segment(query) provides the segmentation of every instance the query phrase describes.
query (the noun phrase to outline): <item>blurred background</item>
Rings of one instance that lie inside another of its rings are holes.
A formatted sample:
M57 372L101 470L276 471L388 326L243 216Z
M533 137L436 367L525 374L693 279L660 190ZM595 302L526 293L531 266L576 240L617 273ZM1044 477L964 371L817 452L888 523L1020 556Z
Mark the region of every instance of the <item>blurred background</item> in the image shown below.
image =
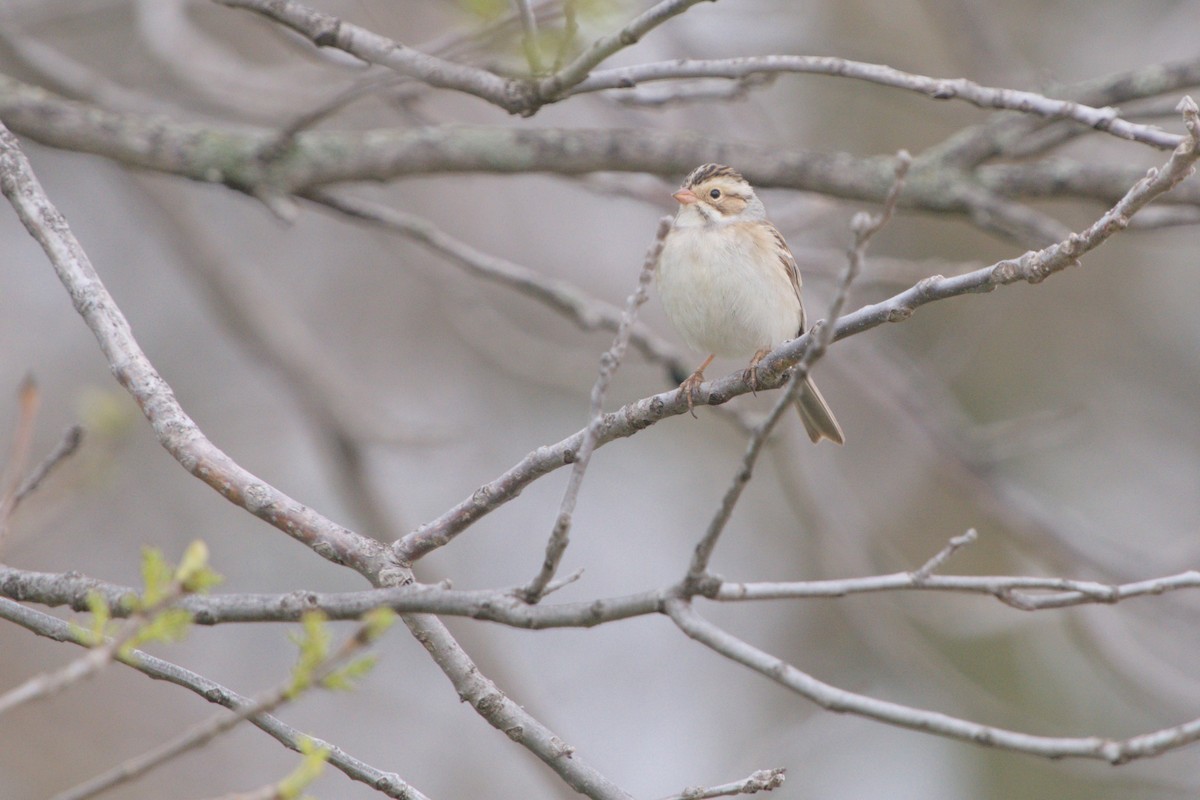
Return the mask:
M1184 226L1126 233L1047 282L950 300L835 345L814 372L848 435L846 447L809 445L798 422L787 418L718 546L712 569L732 581L848 578L915 569L968 527L980 538L942 569L950 573L1055 575L1121 583L1192 569L1200 552L1200 327L1197 229ZM480 280L411 241L304 206L289 224L243 195L24 141L26 152L156 366L207 435L247 469L326 515L387 541L436 516L539 446L556 442L586 425L589 392L610 333L585 333L531 298ZM829 713L684 638L667 619L641 618L585 630L526 632L460 619L447 622L484 673L624 789L646 799L787 766L781 798L1193 797L1200 788L1198 747L1127 765L1040 761ZM1178 593L1109 606L1023 613L984 598L898 592L834 600L698 606L711 620L821 679L858 692L1034 734L1120 738L1200 717L1196 594ZM84 447L19 509L2 558L13 566L137 584L140 547L153 544L175 558L192 539L204 539L229 592L364 589L364 583L220 498L173 462L118 385L41 251L5 206L0 215L0 442L7 448L20 380L34 374L43 395L34 453L49 452L70 423L87 426ZM999 86L1042 90L1175 59L1196 59L1200 3L934 0L701 3L611 62L784 53L832 55ZM3 0L0 69L18 79L115 108L214 124L280 129L369 74L349 59L314 49L250 13L186 0ZM925 150L988 113L841 78L783 76L734 100L641 108L605 94L572 99L522 121L466 96L434 91L402 103L388 91L351 103L320 124L329 131L464 122L501 126L684 129L721 139L863 156ZM634 288L645 251L681 177L615 173L582 177L464 174L407 179L351 192L427 218L454 237L619 305ZM679 579L740 458L746 436L725 414L703 408L598 450L584 484L562 573L586 572L551 600L584 600L660 587ZM551 772L480 719L403 629L380 644L381 663L353 694L314 693L280 714L286 721L410 782L432 798L574 796ZM0 731L0 796L44 798L144 750L214 711L198 697L116 666L86 684L11 713ZM538 569L568 473L558 470L420 564L418 577L475 589L521 584ZM1027 250L955 218L903 211L875 241L849 308L886 298L928 275L960 273ZM312 5L420 49L455 43L455 58L519 67L517 38L477 35L507 3L343 0ZM296 757L246 725L110 796L199 798L255 787L286 774ZM761 194L802 264L810 318L826 316L860 204L789 190ZM247 695L278 682L294 658L283 625L223 625L153 651ZM360 433L365 461L356 473L332 449L307 394L238 316L248 307L313 369ZM79 651L0 625L0 690L77 656ZM663 366L630 353L609 392L609 409L671 387ZM1150 166L1166 158L1142 146L1090 135L1059 153L1107 164ZM613 31L647 4L588 4L582 37ZM1038 206L1077 230L1103 213L1102 203L1060 200ZM319 797L378 797L330 768L312 790ZM642 319L682 349L653 297ZM768 394L733 403L752 418L770 407ZM744 365L718 362L713 378ZM553 26L556 4L538 7Z

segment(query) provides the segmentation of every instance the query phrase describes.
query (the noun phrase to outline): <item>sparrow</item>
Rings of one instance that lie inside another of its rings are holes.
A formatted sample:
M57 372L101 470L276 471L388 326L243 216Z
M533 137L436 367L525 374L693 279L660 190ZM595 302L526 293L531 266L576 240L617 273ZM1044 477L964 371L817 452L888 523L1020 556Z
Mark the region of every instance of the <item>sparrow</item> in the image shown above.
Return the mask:
M704 164L691 172L673 197L680 205L664 244L656 271L657 291L669 320L690 348L710 355L680 386L691 408L706 369L716 356L750 359L747 380L757 388L757 365L775 346L803 334L807 328L797 263L783 236L767 218L765 208L748 181L734 169L720 164ZM817 387L806 375L796 403L805 428L814 444L825 438L839 444L844 443L843 431Z

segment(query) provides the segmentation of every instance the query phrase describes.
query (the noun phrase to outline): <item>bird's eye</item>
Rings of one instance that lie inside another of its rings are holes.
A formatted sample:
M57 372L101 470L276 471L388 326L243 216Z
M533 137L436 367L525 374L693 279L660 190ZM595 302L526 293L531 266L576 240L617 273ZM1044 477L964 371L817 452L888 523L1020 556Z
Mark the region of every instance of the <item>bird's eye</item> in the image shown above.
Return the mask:
M710 197L715 200L721 198L721 190L714 188L709 193Z

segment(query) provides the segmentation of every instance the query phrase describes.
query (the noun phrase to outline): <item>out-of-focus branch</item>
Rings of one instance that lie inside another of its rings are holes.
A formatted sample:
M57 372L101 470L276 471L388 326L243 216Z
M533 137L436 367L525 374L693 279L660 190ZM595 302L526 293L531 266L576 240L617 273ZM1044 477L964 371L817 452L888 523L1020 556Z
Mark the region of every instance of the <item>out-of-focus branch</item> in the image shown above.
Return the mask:
M100 155L126 165L223 185L263 198L311 193L328 184L358 181L384 181L411 175L460 172L582 175L600 171L641 172L675 178L704 162L732 163L757 186L800 189L852 200L882 202L891 184L891 158L860 158L845 154L823 154L707 138L692 133L643 130L540 129L453 125L408 130L308 131L296 136L290 148L272 158L264 158L278 138L278 132L253 128L172 122L158 115L115 112L63 98L0 75L0 117L13 131L52 147ZM1018 195L1004 196L1005 184L999 181L992 193L981 188L974 174L923 156L916 159L900 207L932 212L967 215L990 230L1010 231L1024 241L1027 235L1050 239L1046 218L1012 202ZM1014 184L1013 188L1035 196L1072 197L1049 177L1038 185ZM1099 174L1129 176L1123 169L1096 168ZM1200 198L1185 192L1187 202L1200 204Z
M13 428L12 441L5 463L0 466L0 552L3 552L10 517L19 501L20 491L31 446L40 399L38 387L32 376L27 376L21 383L17 391L18 411Z
M539 42L537 20L533 9L530 0L513 0L518 11L523 31L522 44L530 70L535 75L542 73L543 69Z
M482 251L446 233L423 218L376 203L326 191L317 191L307 195L310 200L348 217L381 227L412 239L454 262L472 275L501 284L537 300L570 320L583 331L604 330L617 332L623 312L616 306L588 296L573 284ZM662 364L668 368L685 369L684 363L675 347L642 324L636 322L630 330L630 343L648 359Z
M261 713L249 717L249 722L259 728L291 750L299 752L302 740L308 739L317 746L330 752L329 762L353 780L361 782L396 800L428 800L425 795L404 781L396 774L379 770L348 754L335 745L307 735L269 714ZM191 691L207 701L235 711L247 707L252 701L218 683L177 665L135 649L128 657L117 657L120 662L154 679L168 682ZM23 627L38 635L58 641L77 643L67 622L5 598L0 598L0 617Z
M228 499L312 548L317 553L335 563L348 565L366 575L374 575L384 566L384 553L379 543L348 530L299 503L247 471L207 439L177 401L169 385L154 368L134 338L130 327L65 220L47 197L13 135L0 124L0 187L31 235L40 243L78 311L94 334L117 380L136 399L159 441L183 467Z
M76 451L83 440L84 431L80 425L71 425L64 432L58 444L27 476L17 489L13 499L12 508L14 509L29 495L34 492L62 461L69 457Z
M986 122L960 131L923 154L945 165L968 169L994 157L1032 156L1074 137L1085 129L1048 119L1014 115L1000 115ZM1183 90L1200 84L1200 58L1191 60L1150 65L1056 88L1054 93L1066 100L1097 106L1106 106ZM1060 130L1047 133L1047 128L1061 126Z
M1084 163L1066 158L1055 158L1027 163L984 164L975 172L981 185L1000 196L1034 199L1070 196L1110 203L1121 197L1144 173L1142 169L1117 165L1100 165ZM1188 183L1162 198L1163 205L1200 205L1200 183Z

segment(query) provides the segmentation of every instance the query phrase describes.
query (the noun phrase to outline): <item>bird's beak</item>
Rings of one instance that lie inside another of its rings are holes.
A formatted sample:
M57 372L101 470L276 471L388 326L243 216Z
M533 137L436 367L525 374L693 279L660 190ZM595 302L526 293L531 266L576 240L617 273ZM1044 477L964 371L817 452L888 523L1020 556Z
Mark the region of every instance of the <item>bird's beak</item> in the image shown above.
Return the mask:
M689 189L682 189L672 195L674 199L682 205L690 205L698 202L697 196Z

